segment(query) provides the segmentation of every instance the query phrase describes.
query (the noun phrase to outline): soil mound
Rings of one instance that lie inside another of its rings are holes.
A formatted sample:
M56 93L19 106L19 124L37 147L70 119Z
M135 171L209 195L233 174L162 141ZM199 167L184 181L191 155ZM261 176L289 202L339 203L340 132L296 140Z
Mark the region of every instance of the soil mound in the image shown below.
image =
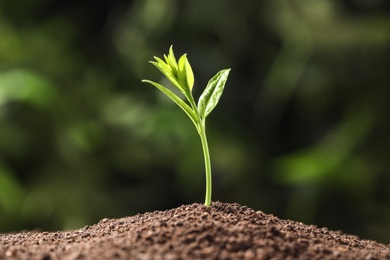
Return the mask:
M184 205L180 207L164 211L158 211L117 219L103 219L97 224L77 230L64 232L30 232L0 235L0 259L33 259L45 260L56 259L311 259L390 259L390 245L385 245L367 240L362 240L355 236L289 220L281 220L274 216L236 204L215 202L209 207L199 204Z

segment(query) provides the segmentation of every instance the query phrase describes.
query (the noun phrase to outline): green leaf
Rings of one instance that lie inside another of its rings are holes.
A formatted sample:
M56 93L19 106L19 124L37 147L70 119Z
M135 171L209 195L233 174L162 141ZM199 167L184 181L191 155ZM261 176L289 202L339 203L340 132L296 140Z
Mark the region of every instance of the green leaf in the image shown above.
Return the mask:
M153 81L147 80L142 80L142 82L148 83L154 86L164 93L166 95L178 105L190 118L194 124L198 130L197 117L195 113L191 108L190 106L185 103L185 102L164 86L160 84Z
M179 83L176 76L173 73L171 69L164 61L157 57L154 58L158 61L157 62L151 61L149 62L152 64L160 70L167 79L171 81L173 85L177 88L185 95L186 95L186 92Z
M225 84L227 80L230 70L231 69L225 69L220 71L212 78L211 78L202 94L199 99L198 104L198 108L200 116L204 119L208 116L215 107L219 101L224 89Z
M173 72L170 66L161 59L157 57L154 57L156 61L150 61L150 63L151 63L157 67L164 75L171 75L175 80L176 78L175 76L174 78Z
M178 69L178 65L173 51L173 45L171 45L169 51L168 58L168 62L172 68L172 69L176 70L177 73Z
M185 54L180 57L180 58L178 62L178 80L179 84L183 87L185 91L189 94L191 93L194 83L194 75L186 54Z
M165 62L171 69L172 71L172 67L170 63L169 64L169 59L167 55L164 54L164 58Z

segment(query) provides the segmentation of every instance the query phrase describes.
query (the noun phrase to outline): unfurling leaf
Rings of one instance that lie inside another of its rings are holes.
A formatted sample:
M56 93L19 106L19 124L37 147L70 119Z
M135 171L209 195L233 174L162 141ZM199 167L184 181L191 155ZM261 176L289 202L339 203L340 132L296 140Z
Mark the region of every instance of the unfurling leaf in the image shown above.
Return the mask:
M183 87L188 94L191 93L194 83L194 75L191 67L189 62L188 61L186 54L185 54L180 57L180 58L178 62L178 80L179 84Z
M176 72L177 74L178 66L173 50L173 45L171 45L169 51L168 58L168 62L170 65Z
M230 70L231 69L225 69L220 71L212 78L211 78L202 94L199 99L198 103L198 107L200 115L204 120L211 112L215 107L219 101L224 89L225 84L227 80Z

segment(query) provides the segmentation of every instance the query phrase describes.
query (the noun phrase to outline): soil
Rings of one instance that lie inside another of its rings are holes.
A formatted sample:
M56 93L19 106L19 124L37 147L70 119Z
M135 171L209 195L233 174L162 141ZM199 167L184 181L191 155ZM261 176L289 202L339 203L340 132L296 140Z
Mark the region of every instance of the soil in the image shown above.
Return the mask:
M184 205L180 207L164 211L158 211L117 219L103 219L97 224L72 231L60 232L25 232L13 234L0 234L0 259L37 259L41 260L62 259L386 259L390 260L390 245L385 245L372 241L359 239L355 236L289 220L282 220L274 216L236 204L215 202L209 207L199 204Z

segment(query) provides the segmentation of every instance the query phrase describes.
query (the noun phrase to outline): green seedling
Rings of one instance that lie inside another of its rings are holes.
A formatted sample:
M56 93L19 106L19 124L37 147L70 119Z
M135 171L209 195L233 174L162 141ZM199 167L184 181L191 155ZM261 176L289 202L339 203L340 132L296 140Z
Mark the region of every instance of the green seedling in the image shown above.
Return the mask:
M168 55L164 55L164 60L157 57L154 57L156 61L150 61L150 63L157 67L162 73L184 96L187 102L183 101L181 98L164 86L156 82L148 80L141 81L144 82L149 83L157 88L170 98L186 113L193 123L200 137L204 155L206 178L206 184L205 205L209 207L211 203L212 185L212 179L210 155L208 145L206 133L206 118L216 106L219 101L224 89L230 70L231 69L225 69L218 72L215 76L211 78L196 104L192 92L194 84L194 75L186 54L182 55L177 62L173 51L173 47L171 45Z

